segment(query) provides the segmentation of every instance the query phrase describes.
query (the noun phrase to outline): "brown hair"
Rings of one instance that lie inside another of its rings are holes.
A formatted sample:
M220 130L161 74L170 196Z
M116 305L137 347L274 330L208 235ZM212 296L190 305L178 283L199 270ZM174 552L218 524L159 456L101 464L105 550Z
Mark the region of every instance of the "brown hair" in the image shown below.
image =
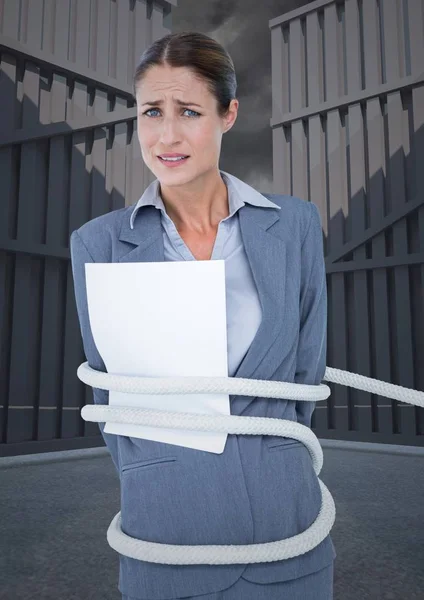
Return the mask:
M220 44L210 37L204 34L196 32L181 32L179 33L169 34L157 40L146 49L141 56L134 75L134 96L136 93L137 85L149 68L155 66L185 67L190 69L198 78L206 83L209 91L217 100L218 113L220 117L226 116L231 100L235 98L237 85L234 64L229 54Z

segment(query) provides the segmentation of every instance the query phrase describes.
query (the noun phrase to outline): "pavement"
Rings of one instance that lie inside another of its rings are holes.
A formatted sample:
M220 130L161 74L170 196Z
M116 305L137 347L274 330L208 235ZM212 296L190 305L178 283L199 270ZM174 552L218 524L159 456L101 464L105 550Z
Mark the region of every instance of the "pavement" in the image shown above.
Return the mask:
M122 600L118 587L119 555L107 544L106 532L113 517L120 509L120 492L118 476L106 447L90 449L0 458L0 507L3 517L0 523L0 600ZM334 600L424 600L424 447L382 445L319 439L324 455L324 464L319 476L331 492L336 506L336 520L331 533L337 554L334 577Z

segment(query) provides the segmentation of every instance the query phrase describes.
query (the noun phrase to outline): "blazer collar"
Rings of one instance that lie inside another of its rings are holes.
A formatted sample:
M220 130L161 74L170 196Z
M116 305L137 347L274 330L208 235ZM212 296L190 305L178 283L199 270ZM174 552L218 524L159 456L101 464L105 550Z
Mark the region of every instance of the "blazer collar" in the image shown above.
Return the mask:
M233 216L237 211L247 203L256 206L274 208L278 210L280 207L258 192L253 188L238 178L224 171L220 170L221 176L227 187L229 202L229 217ZM166 210L162 199L159 192L159 180L156 180L149 185L138 201L131 213L130 218L130 228L134 229L135 220L140 209L145 206L153 206L159 210L166 214Z
M236 207L239 201L239 225L246 253L258 291L262 309L262 320L254 339L234 376L244 378L270 379L283 357L272 356L272 348L277 337L281 333L285 315L286 253L286 242L272 233L273 225L278 225L281 207L277 205L245 183L231 175L221 171L232 185L231 190L234 194L234 205L229 209ZM128 218L129 214L125 211L119 236L119 240L133 245L118 258L119 262L164 262L164 250L160 211L154 200L157 180L146 189L146 193L151 188L147 195L143 195L131 213L131 217L141 210L142 214L138 219ZM237 395L237 412L244 410L255 398ZM282 346L278 345L280 353Z

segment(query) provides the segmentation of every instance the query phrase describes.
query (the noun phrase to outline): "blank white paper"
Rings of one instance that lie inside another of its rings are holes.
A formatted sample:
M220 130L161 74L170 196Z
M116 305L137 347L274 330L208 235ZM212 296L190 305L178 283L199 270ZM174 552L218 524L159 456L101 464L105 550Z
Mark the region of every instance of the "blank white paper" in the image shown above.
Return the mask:
M184 261L137 263L86 263L85 268L89 319L94 341L108 373L148 377L197 376L228 377L228 369L225 276L225 260L207 261ZM109 406L134 406L167 411L206 414L230 414L229 394L223 394L138 394L109 391ZM105 423L104 432L146 439L216 453L222 453L227 439L227 433L193 431L125 424Z

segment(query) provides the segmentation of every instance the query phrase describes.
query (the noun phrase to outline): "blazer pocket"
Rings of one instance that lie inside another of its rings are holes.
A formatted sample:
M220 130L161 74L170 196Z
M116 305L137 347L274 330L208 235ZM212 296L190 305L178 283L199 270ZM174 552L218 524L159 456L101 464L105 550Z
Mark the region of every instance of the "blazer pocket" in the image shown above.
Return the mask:
M153 458L126 464L122 466L121 471L123 473L130 470L137 469L159 465L171 463L175 463L177 459L171 455L167 457L161 457Z
M305 444L297 440L293 439L285 439L281 438L280 440L267 443L268 450L271 451L277 451L275 450L281 451L283 450L297 448L302 446L306 448Z

